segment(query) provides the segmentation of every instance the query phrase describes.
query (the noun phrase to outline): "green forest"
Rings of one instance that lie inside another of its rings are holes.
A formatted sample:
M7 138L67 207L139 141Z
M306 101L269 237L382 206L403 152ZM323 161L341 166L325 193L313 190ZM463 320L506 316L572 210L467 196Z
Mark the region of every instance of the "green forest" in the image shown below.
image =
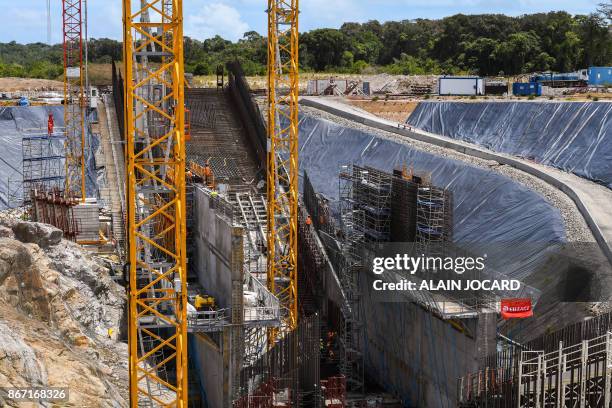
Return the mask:
M514 75L537 71L550 71L566 72L590 66L612 66L612 2L608 1L588 15L572 15L564 11L533 14L511 17L497 14L471 15L459 14L437 20L422 19L384 22L345 23L338 29L317 29L300 34L300 63L302 71L315 72L412 74L449 74L466 73L490 76L499 75ZM218 37L202 40L185 37L185 57L186 71L198 75L213 74L217 65L236 59L242 62L246 75L264 75L266 68L266 38L251 30L236 43ZM13 42L0 44L0 76L12 76L56 79L62 74L62 46L37 43L24 45ZM89 60L94 63L109 63L113 60L120 61L122 57L122 44L112 39L91 39L88 44Z

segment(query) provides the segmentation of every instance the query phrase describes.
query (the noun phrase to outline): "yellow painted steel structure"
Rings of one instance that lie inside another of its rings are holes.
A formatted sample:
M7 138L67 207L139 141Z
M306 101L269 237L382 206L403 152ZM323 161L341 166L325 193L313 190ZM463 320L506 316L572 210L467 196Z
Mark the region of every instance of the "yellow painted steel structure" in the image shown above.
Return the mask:
M132 407L142 406L187 407L188 393L187 377L186 250L184 106L183 25L182 0L123 0L124 38L125 115L129 254L129 351L130 403Z
M86 103L83 52L83 25L82 0L62 0L63 34L64 69L64 112L65 134L66 138L64 143L65 153L65 181L64 192L67 197L80 197L81 202L85 202L86 196L85 179L85 150L86 130L85 117Z
M268 141L267 152L268 178L267 182L268 218L268 229L267 236L268 254L267 277L269 290L278 296L282 310L282 319L281 332L295 329L298 321L297 294L297 243L298 201L298 98L299 94L298 43L298 21L299 7L298 0L268 0L268 113L267 117ZM269 333L269 344L273 343L278 337L280 331L272 329Z

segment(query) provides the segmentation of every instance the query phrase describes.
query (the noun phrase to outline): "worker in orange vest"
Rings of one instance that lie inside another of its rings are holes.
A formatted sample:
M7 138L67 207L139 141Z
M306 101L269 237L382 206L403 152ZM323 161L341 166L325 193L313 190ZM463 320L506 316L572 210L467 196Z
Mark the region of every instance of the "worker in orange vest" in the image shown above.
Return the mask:
M204 167L204 173L205 181L206 185L211 186L213 186L213 173L208 163L206 163Z
M53 132L54 128L54 123L53 114L49 113L48 118L48 135L51 136Z

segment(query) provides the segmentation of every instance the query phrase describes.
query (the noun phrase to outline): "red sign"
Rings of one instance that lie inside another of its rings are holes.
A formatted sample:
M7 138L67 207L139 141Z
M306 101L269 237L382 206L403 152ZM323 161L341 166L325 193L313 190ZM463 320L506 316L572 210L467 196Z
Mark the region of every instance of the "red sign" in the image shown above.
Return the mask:
M533 316L532 304L531 299L527 298L520 299L501 299L501 314L503 319L520 318L525 318Z

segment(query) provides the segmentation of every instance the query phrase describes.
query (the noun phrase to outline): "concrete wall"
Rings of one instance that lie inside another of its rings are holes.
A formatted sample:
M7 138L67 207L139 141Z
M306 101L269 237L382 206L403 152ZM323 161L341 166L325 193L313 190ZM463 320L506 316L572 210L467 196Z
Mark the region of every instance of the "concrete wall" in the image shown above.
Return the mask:
M196 359L196 363L199 367L197 371L200 376L200 382L204 389L205 397L209 407L223 407L224 387L223 388L224 378L223 356L220 349L210 340L203 335L199 334L194 336L194 341L192 342L194 349L189 356L190 359Z
M240 238L242 234L232 234L234 230L242 228L232 226L228 220L218 214L214 207L214 202L202 188L196 187L195 194L194 222L195 226L194 236L195 242L195 247L193 263L200 283L208 294L215 297L218 307L231 309L232 295L232 281L242 281L242 268L232 268L233 257L242 257L242 253L237 253L236 248L242 249L241 243L234 242L236 235Z
M200 284L206 293L214 297L218 308L228 310L226 314L230 322L239 325L243 320L243 265L244 261L243 244L243 228L233 224L217 209L219 198L212 199L204 188L196 186L194 192L194 221L193 242L194 248L192 261ZM230 407L233 395L239 382L239 375L243 354L244 335L242 327L225 327L220 334L214 336L215 341L203 334L196 336L193 357L198 359L198 364L205 395L209 407Z
M400 399L405 407L434 408L450 408L456 406L456 389L457 379L466 373L476 371L477 361L477 347L475 336L478 330L478 319L463 319L454 325L436 317L418 305L409 302L393 303L375 301L368 290L363 290L362 314L365 326L364 361L366 378L376 381L388 391ZM362 289L367 283L367 279L361 279Z

